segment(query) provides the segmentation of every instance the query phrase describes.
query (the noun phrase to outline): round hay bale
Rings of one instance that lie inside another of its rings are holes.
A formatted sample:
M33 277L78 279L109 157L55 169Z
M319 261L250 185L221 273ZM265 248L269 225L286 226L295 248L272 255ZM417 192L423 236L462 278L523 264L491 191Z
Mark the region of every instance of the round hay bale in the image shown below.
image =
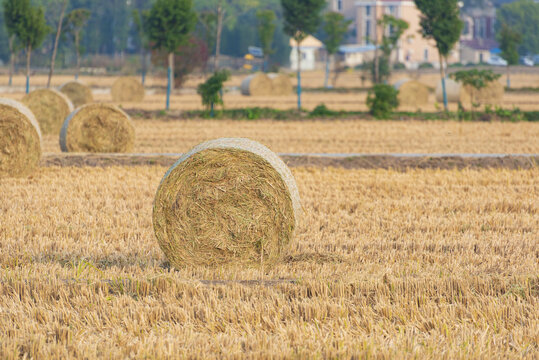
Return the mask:
M41 134L38 122L31 111L24 105L16 101L9 99L0 98L0 178L7 177L23 177L28 175L33 172L38 165L41 155Z
M161 182L154 201L153 218L154 230L161 248L173 266L204 266L233 264L250 265L272 265L281 258L294 236L302 211L297 186L291 172L281 159L266 147L252 140L237 138L226 138L201 143L179 159L167 172Z
M462 104L466 104L470 103L470 96L468 92L457 82L451 79L447 78L445 81L446 87L447 99L449 103L456 103L460 102ZM437 84L435 95L436 93L436 101L442 103L443 101L443 96L442 85L441 81Z
M115 153L123 153L132 151L134 144L135 132L134 127L128 115L116 106L108 104L87 104L72 112L65 121L61 130L60 137L60 147L63 152Z
M406 79L402 79L394 84L394 88L399 91L398 97L400 106L407 107L420 107L427 104L429 99L429 88L424 84L414 80Z
M65 119L74 109L73 105L66 95L54 89L40 89L31 92L22 99L22 103L30 109L38 120L40 128L43 134L59 134L63 123Z
M145 95L145 91L143 86L141 82L136 79L128 77L121 77L116 80L113 85L111 89L112 100L115 102L142 102Z
M293 92L293 86L291 81L289 77L284 74L280 74L272 73L267 75L272 82L273 95L282 96L291 95Z
M495 105L500 104L503 100L505 92L505 88L500 82L495 80L488 83L487 86L479 90L477 90L468 85L464 87L466 91L470 94L470 104L465 105L471 105L472 96L475 103L484 104Z
M242 95L251 96L265 96L272 95L273 91L273 85L272 81L266 74L262 73L257 73L251 75L244 79L241 85L241 91Z
M78 81L73 81L66 83L60 87L60 91L66 95L72 102L74 107L77 108L85 104L91 103L94 101L91 89L89 87Z

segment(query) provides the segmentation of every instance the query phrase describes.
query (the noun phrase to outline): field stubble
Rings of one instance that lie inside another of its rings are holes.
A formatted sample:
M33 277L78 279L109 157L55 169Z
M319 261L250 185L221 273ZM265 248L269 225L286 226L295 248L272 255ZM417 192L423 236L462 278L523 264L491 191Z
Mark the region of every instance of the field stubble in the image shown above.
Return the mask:
M381 170L294 169L307 214L285 261L264 273L246 268L184 269L177 271L169 269L152 233L151 212L154 193L165 168L161 167L106 168L42 168L30 179L2 180L0 196L0 335L0 358L16 358L25 353L36 358L59 357L115 358L174 357L332 357L354 355L376 357L458 358L462 357L505 358L536 357L539 350L539 251L537 237L539 222L539 171L531 170L436 171L432 170L400 172ZM238 281L261 279L267 282L245 284Z

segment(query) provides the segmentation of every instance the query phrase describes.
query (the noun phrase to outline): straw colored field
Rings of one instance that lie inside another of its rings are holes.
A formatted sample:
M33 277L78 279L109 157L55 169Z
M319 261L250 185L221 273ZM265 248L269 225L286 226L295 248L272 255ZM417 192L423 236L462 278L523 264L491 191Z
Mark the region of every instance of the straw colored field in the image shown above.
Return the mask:
M258 270L238 268L169 270L152 234L151 213L154 192L165 169L160 167L127 168L43 168L29 180L1 180L0 205L0 357L5 359L25 357L41 358L222 358L244 356L254 358L311 357L442 358L536 358L539 350L539 245L536 238L539 228L539 172L498 170L482 171L414 171L410 172L295 169L294 173L298 181L306 215L294 245L282 263L262 274Z
M499 123L438 121L434 122L406 121L363 121L359 120L343 121L241 121L219 120L181 121L135 120L136 136L135 153L177 153L184 152L203 141L223 137L245 137L262 142L276 152L289 153L528 153L539 154L539 124L526 122L514 123ZM58 136L46 135L44 139L44 152L59 152Z

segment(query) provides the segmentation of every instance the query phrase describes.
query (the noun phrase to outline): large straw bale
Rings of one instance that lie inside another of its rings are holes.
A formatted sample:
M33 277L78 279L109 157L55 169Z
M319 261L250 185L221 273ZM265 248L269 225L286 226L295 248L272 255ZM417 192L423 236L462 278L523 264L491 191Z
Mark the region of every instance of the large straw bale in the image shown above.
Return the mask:
M22 102L32 111L39 123L40 128L43 134L59 134L63 123L65 119L74 109L73 105L66 95L54 89L40 89L31 92L23 98Z
M468 85L464 87L469 94L473 95L473 101L479 104L486 105L484 104L495 105L500 104L503 100L505 92L504 87L499 81L495 80L488 83L483 89L477 90ZM471 104L464 104L469 106ZM471 95L470 102L472 97Z
M91 89L87 86L79 81L73 81L66 83L60 87L60 91L66 95L72 102L74 107L77 108L85 104L91 103L94 101Z
M445 79L446 87L447 99L449 103L456 103L460 102L462 104L470 104L470 96L468 92L461 84L453 80L448 78L449 79ZM441 103L443 100L443 94L441 81L437 84L435 95L436 93L436 101Z
M268 96L273 94L273 85L272 81L266 74L262 73L258 73L247 76L243 81L241 85L241 91L242 95L251 96Z
M267 75L272 80L272 95L283 96L291 95L293 92L293 86L289 76L283 74L271 73Z
M131 152L134 146L135 130L130 118L126 113L114 105L106 104L88 104L79 108L69 115L63 125L60 135L60 146L63 152L115 153Z
M142 102L145 95L145 91L143 86L141 82L135 78L127 77L121 77L116 80L113 85L111 91L112 100L115 102Z
M241 265L272 265L281 258L292 240L301 215L301 208L299 194L295 180L289 169L279 157L264 146L251 140L238 138L225 138L201 143L179 159L164 176L156 194L153 213L154 230L159 244L172 265L176 267L189 266L204 266L234 264Z
M0 178L7 177L21 177L26 176L33 172L37 167L41 157L41 134L38 122L31 111L24 105L16 101L9 99L0 98Z
M429 99L429 88L424 84L414 80L406 79L402 79L394 84L395 89L399 91L398 97L400 106L407 107L419 107L423 106L427 104Z

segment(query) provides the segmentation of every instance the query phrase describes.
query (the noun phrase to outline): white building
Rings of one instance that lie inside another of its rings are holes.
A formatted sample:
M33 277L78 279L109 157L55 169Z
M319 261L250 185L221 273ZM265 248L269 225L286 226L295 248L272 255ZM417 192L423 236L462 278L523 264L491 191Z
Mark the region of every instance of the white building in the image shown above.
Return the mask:
M300 45L301 59L300 65L302 70L315 70L317 61L321 61L320 51L325 47L322 42L312 36L309 36L303 40ZM292 70L297 70L298 66L297 49L297 45L295 39L290 39L290 45L292 49L290 56L290 62Z

